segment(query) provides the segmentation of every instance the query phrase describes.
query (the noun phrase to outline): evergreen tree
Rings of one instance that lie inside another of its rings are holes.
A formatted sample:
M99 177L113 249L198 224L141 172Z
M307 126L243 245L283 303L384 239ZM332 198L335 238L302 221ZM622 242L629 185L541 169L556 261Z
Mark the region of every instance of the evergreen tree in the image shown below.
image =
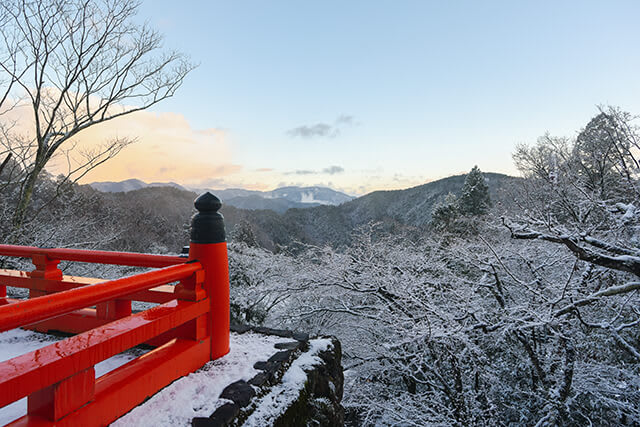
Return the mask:
M433 209L431 223L434 228L441 230L449 228L459 216L459 210L458 201L455 195L450 192L445 198L437 203L436 204Z
M465 215L478 215L486 213L491 204L488 188L483 175L478 167L475 165L466 177L459 203L460 212Z
M232 240L237 243L243 243L250 247L258 247L260 246L255 235L254 229L249 221L245 220L241 220L238 224L236 224L231 234Z

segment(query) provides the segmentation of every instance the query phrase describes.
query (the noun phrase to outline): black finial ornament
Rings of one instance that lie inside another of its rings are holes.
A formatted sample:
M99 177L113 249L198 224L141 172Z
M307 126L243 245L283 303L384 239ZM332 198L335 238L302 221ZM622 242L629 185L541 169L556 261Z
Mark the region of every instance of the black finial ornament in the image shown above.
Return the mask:
M210 243L220 243L226 241L225 230L223 216L218 211L222 205L221 200L209 192L205 192L195 200L194 205L198 212L192 217L191 226L191 233L190 242L195 243L207 244Z

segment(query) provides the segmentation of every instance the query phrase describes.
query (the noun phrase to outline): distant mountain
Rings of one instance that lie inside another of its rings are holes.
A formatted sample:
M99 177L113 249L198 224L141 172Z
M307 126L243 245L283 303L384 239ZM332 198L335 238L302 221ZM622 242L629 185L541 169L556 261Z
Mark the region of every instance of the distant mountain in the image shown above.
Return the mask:
M294 242L317 245L328 244L338 246L350 243L352 234L358 227L373 223L380 223L383 231L408 231L416 236L427 232L434 204L445 197L449 192L459 195L465 179L465 174L446 178L403 190L377 191L336 206L296 202L287 199L302 200L316 200L321 198L320 193L310 193L309 189L279 189L273 191L279 198L268 198L246 190L231 190L213 191L224 200L221 211L224 216L228 239L232 241L236 235L252 234L259 245L274 250L280 245L288 245ZM122 219L114 218L115 224L131 222L137 225L122 236L121 247L144 251L156 244L177 250L188 240L188 221L193 212L193 199L202 192L166 187L146 187L135 191L106 193L104 198L113 201L114 215L121 215ZM516 202L515 189L521 179L494 173L484 173L492 202L498 213L511 210ZM308 208L285 208L297 204ZM235 192L235 197L225 198Z
M172 187L187 191L194 191L198 193L210 191L221 199L225 204L248 210L272 210L279 213L283 213L287 210L293 208L308 208L323 205L338 205L355 199L351 196L325 187L284 187L265 192L252 190L238 189L213 190L193 189L187 189L173 182L165 183L153 183L149 184L137 179L130 179L122 182L97 182L89 184L94 189L102 192L113 193L132 191L150 187Z
M434 181L418 186L402 190L384 191L376 191L359 198L343 206L343 213L353 222L364 223L390 218L400 223L419 227L428 224L431 220L431 215L434 205L448 194L452 193L459 197L466 175L457 175ZM493 204L503 206L512 202L508 189L518 178L496 173L483 173Z
M324 205L306 209L290 209L281 214L266 211L238 209L228 203L223 205L222 210L225 216L228 231L239 225L244 227L249 226L260 245L272 249L279 245L286 245L294 241L319 245L330 243L335 245L348 244L352 232L359 227L371 223L381 223L383 228L388 231L405 228L410 228L419 233L429 224L434 205L450 192L459 196L465 179L466 175L458 175L431 182L404 190L376 191L337 206ZM520 179L501 174L493 173L484 173L492 202L500 210L509 209L514 202L512 188Z
M222 199L224 203L233 206L244 209L255 210L262 210L266 209L281 213L293 208L305 209L322 205L327 205L336 206L354 199L354 197L345 194L325 187L295 187L291 186L279 188L275 190L263 192L234 189L222 190L210 190L215 194Z
M110 193L127 192L149 187L174 187L183 190L187 190L187 189L174 182L163 183L157 182L149 183L149 184L137 179L128 179L128 180L117 182L107 181L90 183L89 185L96 190L103 192Z
M279 188L270 192L264 192L266 197L277 199L285 199L289 201L303 204L330 205L336 206L354 199L354 197L345 194L325 187L294 187L290 186Z
M322 205L319 203L309 203L295 202L282 198L268 198L258 195L250 195L250 196L227 198L222 197L223 203L237 208L251 210L271 210L279 213L283 213L289 209L294 208L304 209ZM214 194L218 195L215 191Z

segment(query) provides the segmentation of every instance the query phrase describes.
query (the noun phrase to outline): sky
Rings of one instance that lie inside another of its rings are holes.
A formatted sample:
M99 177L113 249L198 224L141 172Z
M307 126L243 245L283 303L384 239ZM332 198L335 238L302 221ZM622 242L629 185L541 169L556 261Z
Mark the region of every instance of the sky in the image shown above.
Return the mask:
M517 174L510 156L517 143L533 143L546 132L560 136L574 136L598 112L597 105L613 105L640 115L640 27L636 24L640 11L639 1L356 1L185 1L145 0L136 19L144 21L164 34L165 47L185 52L197 66L174 97L148 110L92 132L95 141L114 133L133 136L139 141L85 177L85 182L138 178L147 181L172 181L193 187L218 189L238 187L267 190L286 185L322 185L356 195L376 190L405 188L455 174L466 173L476 164L484 171Z

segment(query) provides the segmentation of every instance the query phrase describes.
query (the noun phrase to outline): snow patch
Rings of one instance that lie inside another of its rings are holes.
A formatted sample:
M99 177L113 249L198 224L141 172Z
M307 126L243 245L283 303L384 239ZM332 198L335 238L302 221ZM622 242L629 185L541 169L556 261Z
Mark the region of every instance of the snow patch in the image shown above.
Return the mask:
M156 394L147 401L114 422L112 426L116 427L137 426L190 426L193 417L208 417L220 406L228 401L217 399L227 385L239 380L248 380L260 371L253 368L254 364L261 360L266 360L275 352L274 347L275 343L290 341L287 339L250 333L246 333L241 335L231 334L230 353L219 359L205 364L201 369L174 382Z
M303 192L300 194L301 200L300 198L300 203L315 203L324 205L328 205L332 204L328 201L315 199L315 195L314 192Z

